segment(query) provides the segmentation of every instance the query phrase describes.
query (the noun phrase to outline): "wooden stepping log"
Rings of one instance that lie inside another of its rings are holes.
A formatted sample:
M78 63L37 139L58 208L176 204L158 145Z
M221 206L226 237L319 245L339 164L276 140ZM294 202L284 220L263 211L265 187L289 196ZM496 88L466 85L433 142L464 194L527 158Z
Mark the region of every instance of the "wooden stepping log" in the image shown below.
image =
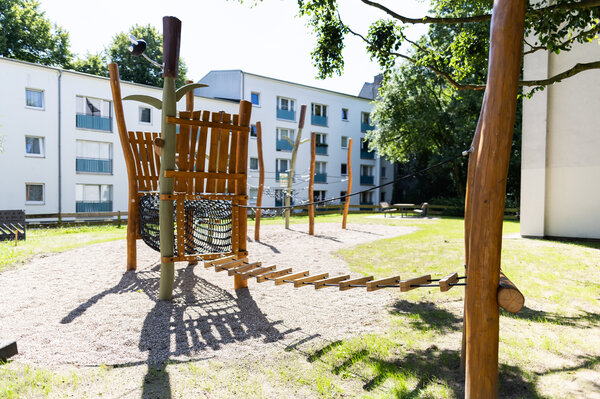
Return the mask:
M366 276L368 277L363 277L344 281L339 283L339 291L343 291L355 288L360 288L358 287L352 287L349 285L359 285L364 284L374 279L374 277L372 276Z
M500 276L499 285L497 293L497 299L498 303L502 308L511 313L517 313L523 308L525 299L523 295L513 282L508 279L502 271L500 271Z
M308 271L298 272L300 273L289 274L282 277L278 278L275 279L275 285L281 285L286 283L287 282L292 282L297 279L304 277L309 276L310 272Z
M252 262L254 263L246 264L237 267L228 269L228 276L232 276L239 273L244 272L255 269L261 267L262 263L263 262Z
M235 255L225 257L216 259L204 262L204 264L205 268L209 268L212 267L235 260Z
M452 287L451 283L452 284L456 284L458 281L458 274L459 273L455 272L439 280L440 292L445 292L451 289Z
M401 292L405 292L418 288L420 288L415 286L416 285L427 284L431 281L431 275L424 275L422 276L406 280L400 282L400 288Z
M247 258L243 258L245 259L241 259L222 264L215 267L215 271L219 272L220 271L226 270L243 265L243 264L247 264L248 260Z
M342 275L344 276L339 276L322 280L316 281L315 284L315 289L317 289L326 288L325 284L335 284L348 279L350 278L350 275Z
M400 276L393 276L395 277L391 277L378 280L370 281L366 283L367 291L368 292L375 291L381 289L386 287L377 287L380 285L394 285L399 283L401 279L400 280Z
M242 279L246 280L253 277L257 277L261 275L269 272L275 269L277 265L269 265L271 266L262 267L252 270L243 274L241 274Z
M257 282L260 283L267 281L270 281L267 279L273 279L282 276L286 275L291 274L292 270L292 268L282 269L284 270L272 271L274 272L264 274L257 277Z
M4 362L9 358L13 356L18 354L18 351L16 341L6 341L0 340L0 361Z
M327 273L324 273L312 276L311 276L301 279L295 280L294 283L294 287L296 288L303 287L305 284L304 283L314 282L315 281L323 279L328 277L330 275Z

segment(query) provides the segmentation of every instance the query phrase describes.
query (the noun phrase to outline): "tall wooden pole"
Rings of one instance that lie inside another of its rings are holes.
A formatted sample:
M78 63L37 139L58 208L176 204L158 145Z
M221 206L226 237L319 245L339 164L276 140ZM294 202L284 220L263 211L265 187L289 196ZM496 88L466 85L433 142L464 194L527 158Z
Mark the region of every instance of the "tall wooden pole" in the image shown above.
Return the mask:
M301 143L301 138L304 125L305 116L306 112L306 105L302 105L301 107L299 120L298 131L294 144L292 155L291 163L288 175L287 187L284 204L287 207L291 206L291 197L294 174L295 174L295 167L299 146ZM291 209L287 208L285 210L285 228L289 229Z
M350 194L352 189L352 165L351 161L352 149L352 140L351 137L348 141L348 145L347 168L347 175L348 179L347 194ZM350 197L346 197L345 200L343 212L342 229L346 229L346 225L350 202Z
M500 273L502 230L506 185L514 125L524 28L525 0L496 0L492 14L489 64L487 86L474 143L474 151L469 158L469 173L467 186L465 231L466 237L467 285L465 303L466 361L465 398L497 398L498 378L499 310L496 294Z
M175 80L178 74L178 64L181 28L181 21L174 17L163 17L163 58L164 62L163 73L164 82L163 91L163 101L161 133L164 144L161 155L161 165L159 181L160 196L173 194L174 184L174 178L166 178L164 174L166 170L175 170L176 138L176 125L166 123L166 116L176 116ZM161 268L159 290L159 299L164 300L171 300L174 282L174 262L165 262L163 259L174 256L174 204L172 200L160 198L159 211Z
M311 135L311 150L310 173L309 177L308 202L314 202L314 181L315 169L316 147L316 133L312 132ZM315 205L309 205L308 209L309 221L309 228L308 235L314 235L314 225L315 209Z
M257 196L256 205L258 209L256 209L255 222L254 241L260 241L260 225L261 213L262 199L264 188L264 164L262 146L262 131L261 122L256 122L257 144L258 160L259 172L259 176L258 191Z

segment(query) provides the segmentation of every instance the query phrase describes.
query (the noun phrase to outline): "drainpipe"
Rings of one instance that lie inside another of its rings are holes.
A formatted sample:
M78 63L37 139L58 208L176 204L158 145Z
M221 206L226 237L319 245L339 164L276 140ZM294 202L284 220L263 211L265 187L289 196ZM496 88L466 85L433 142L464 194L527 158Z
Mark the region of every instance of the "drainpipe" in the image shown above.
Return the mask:
M243 71L239 71L241 72L241 86L240 101L244 100L244 96L245 82L245 75Z
M61 224L62 202L62 187L61 158L61 86L62 70L58 69L58 126L57 124L58 129L58 223Z

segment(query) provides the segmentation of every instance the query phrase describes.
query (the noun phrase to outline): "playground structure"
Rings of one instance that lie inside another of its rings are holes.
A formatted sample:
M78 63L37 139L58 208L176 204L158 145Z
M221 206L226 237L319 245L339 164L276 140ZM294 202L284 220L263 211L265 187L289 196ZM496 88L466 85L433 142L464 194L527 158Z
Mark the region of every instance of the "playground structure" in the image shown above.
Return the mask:
M259 282L271 280L277 285L288 283L298 287L311 284L316 288L337 287L341 290L363 287L370 291L386 288L399 288L402 292L423 286L439 285L442 292L458 284L459 274L453 273L441 279L433 279L428 275L401 281L399 275L374 281L371 276L352 279L348 275L331 277L326 273L311 276L308 271L295 273L290 269L276 270L274 265L264 266L259 262L249 262L246 256L246 225L247 221L246 170L250 104L242 100L238 117L214 112L210 121L207 113L188 112L176 116L175 100L183 88L176 92L174 87L179 49L180 22L174 17L164 17L164 71L165 83L162 102L163 124L160 136L135 134L135 140L130 140L125 127L116 65L111 65L111 82L120 137L124 148L137 148L138 154L146 154L147 163L160 152L160 170L157 187L151 183L152 189L159 189L159 229L161 261L160 299L170 299L173 286L174 261L205 259L205 265L234 276L234 288L246 287L248 278L255 277ZM505 190L515 114L524 27L525 0L496 0L492 14L488 79L479 122L469 158L465 219L465 235L466 285L464 319L465 398L497 398L499 327L499 305L510 311L518 311L523 305L523 298L517 288L501 272L500 267ZM186 211L185 200L225 201L231 207L232 247L229 253L185 253L186 232L208 223L212 218L194 210ZM145 176L132 161L127 163L130 186L130 222L128 226L128 269L135 269L135 258L129 243L137 237L135 214L141 185L139 176ZM209 168L199 171L194 156L204 158L204 151L186 152L187 144L200 128L200 137L211 129ZM205 179L206 185L190 184ZM177 215L177 236L174 229L176 209ZM177 140L176 125L181 127Z

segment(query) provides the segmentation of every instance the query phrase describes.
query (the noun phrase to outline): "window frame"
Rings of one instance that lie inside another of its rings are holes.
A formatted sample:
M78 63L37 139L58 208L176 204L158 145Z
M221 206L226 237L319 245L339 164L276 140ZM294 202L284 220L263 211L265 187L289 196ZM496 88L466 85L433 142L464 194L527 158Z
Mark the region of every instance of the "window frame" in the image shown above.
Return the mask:
M348 167L347 163L341 163L340 166L340 172L341 176L347 176L348 174ZM345 168L345 173L344 171Z
M152 125L153 123L153 114L152 109L153 108L140 105L138 109L138 121L140 124L147 125ZM142 113L145 109L149 110L150 120L149 122L143 121L142 120Z
M290 97L277 96L277 109L283 110L282 105L282 100L287 100L288 102L288 107L290 103L291 105L292 106L287 109L287 111L290 111L295 112L295 99L289 98Z
M260 93L260 92L255 91L251 91L250 96L250 102L251 102L253 106L259 107L261 106ZM256 95L257 99L257 103L254 103L253 99L253 95Z
M347 108L342 108L341 111L341 120L345 122L349 122L349 109ZM346 115L345 119L344 117L344 110Z
M257 130L256 124L251 124L250 127L250 132L249 137L252 138L257 138Z
M259 159L254 157L249 157L249 170L259 170ZM256 162L256 168L253 168L252 166L254 159Z
M28 87L25 88L26 91L25 96L25 108L29 109L40 110L42 111L45 110L45 91L42 89L36 89ZM41 93L41 106L37 106L29 105L27 103L27 95L28 91L34 92Z
M349 136L341 136L341 148L344 149L348 149ZM346 139L346 143L344 147L344 139Z
M25 157L38 158L45 158L46 151L45 144L45 137L43 136L25 135ZM30 153L27 152L27 138L33 138L40 139L40 154Z
M45 203L45 183L26 182L25 185L25 204L28 205L44 205ZM29 192L28 187L30 186L41 186L42 188L42 199L38 201L36 200L29 200L28 197Z
M326 117L327 117L327 105L318 103L311 103L311 115L315 116ZM318 116L316 113L316 109L318 108L320 109L320 113Z

